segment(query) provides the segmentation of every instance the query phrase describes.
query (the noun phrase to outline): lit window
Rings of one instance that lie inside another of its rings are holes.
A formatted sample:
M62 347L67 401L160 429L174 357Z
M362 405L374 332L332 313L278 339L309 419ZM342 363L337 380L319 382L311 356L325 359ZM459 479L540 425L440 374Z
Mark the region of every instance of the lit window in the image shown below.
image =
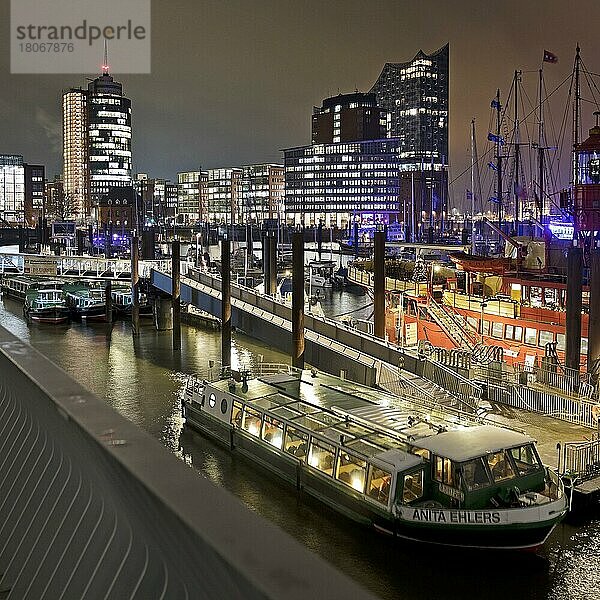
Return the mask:
M391 484L391 473L372 465L369 468L369 474L367 488L367 495L371 498L384 505L387 505L389 501Z
M342 482L360 492L364 492L366 477L366 461L360 459L344 451L341 451L337 462L336 479Z

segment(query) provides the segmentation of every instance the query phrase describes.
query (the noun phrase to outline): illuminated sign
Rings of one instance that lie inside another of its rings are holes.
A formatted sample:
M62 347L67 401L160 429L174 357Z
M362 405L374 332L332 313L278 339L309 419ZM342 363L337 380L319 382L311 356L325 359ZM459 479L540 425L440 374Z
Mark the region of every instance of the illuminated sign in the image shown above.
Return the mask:
M549 223L548 227L552 234L559 239L569 240L573 240L574 229L572 224L568 223L564 223Z

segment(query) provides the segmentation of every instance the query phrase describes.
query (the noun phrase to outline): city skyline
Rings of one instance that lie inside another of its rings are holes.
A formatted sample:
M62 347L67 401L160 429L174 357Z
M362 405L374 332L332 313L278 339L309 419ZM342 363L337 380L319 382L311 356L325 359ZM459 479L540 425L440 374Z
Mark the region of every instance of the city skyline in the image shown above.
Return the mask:
M259 2L248 12L247 6L234 2L222 7L208 1L199 8L184 0L170 3L153 2L153 73L149 75L120 75L117 56L110 56L111 70L123 83L137 108L134 118L133 171L176 180L176 172L282 161L281 149L310 143L310 108L328 96L358 89L367 93L386 63L410 61L421 48L426 54L450 43L450 182L468 167L469 124L472 117L477 118L479 140L485 140L490 100L499 86L506 95L514 68L537 72L545 49L559 56L559 64L546 66L547 88L552 89L569 74L576 43L581 44L583 60L591 67L600 62L591 25L581 26L587 20L576 18L593 11L594 3L585 1L567 10L560 2L545 2L543 16L537 8L506 1L494 16L479 3L467 2L450 7L437 2L423 3L419 9L385 1L373 6L360 2L308 3L302 14L293 10L290 3ZM47 165L47 178L62 171L60 151L61 111L60 100L63 90L86 82L72 75L32 76L10 75L8 54L0 62L9 85L0 93L0 117L3 123L2 151L24 155L28 161ZM468 185L468 175L455 183L454 198ZM592 116L583 111L583 131L592 124ZM0 8L3 23L8 23L8 6Z

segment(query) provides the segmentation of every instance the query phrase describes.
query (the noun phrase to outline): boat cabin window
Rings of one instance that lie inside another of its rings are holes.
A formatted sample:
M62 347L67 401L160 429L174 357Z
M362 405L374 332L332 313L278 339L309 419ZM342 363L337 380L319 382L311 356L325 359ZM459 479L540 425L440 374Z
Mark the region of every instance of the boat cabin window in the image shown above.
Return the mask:
M346 452L341 449L337 463L336 478L340 481L360 492L364 492L366 477L366 461Z
M283 442L283 436L284 430L283 423L270 416L265 415L264 421L263 423L262 438L270 444L279 449L281 449Z
M402 499L403 503L410 503L422 497L423 493L423 479L424 473L422 469L419 471L405 475L404 478Z
M462 477L467 490L470 491L476 490L491 484L491 482L482 457L480 457L462 464Z
M260 433L261 427L262 416L260 412L253 409L245 405L243 419L241 428L249 433L254 436L258 437Z
M242 418L243 412L241 403L237 401L234 401L233 404L231 416L231 424L238 428L241 428L242 422Z
M519 476L523 476L543 468L531 443L517 448L513 448L509 451L513 459Z
M434 463L434 470L433 477L435 480L454 487L456 479L455 472L456 467L450 459L436 456Z
M548 343L550 343L554 341L554 333L550 331L542 330L541 330L539 334L539 345L543 347Z
M383 505L387 505L390 497L391 479L391 473L374 465L370 465L369 470L369 474L367 488L367 495Z
M503 323L499 322L493 322L492 325L491 335L495 338L502 338Z
M558 333L557 336L557 349L563 351L566 349L566 335L564 334Z
M328 475L332 475L335 459L335 446L323 442L314 438L311 438L308 457L308 464Z
M285 451L303 460L305 459L307 453L308 439L308 435L288 425L286 430L285 441Z
M487 457L488 465L492 474L494 482L501 482L515 477L515 473L509 458L504 450L499 452L490 454Z

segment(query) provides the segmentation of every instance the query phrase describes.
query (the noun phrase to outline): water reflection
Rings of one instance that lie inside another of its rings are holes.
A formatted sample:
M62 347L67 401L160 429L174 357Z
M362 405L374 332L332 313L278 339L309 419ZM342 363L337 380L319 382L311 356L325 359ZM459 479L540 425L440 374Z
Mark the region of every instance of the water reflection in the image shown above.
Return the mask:
M568 600L600 597L600 515L597 510L590 523L560 525L540 555L500 553L456 552L391 540L354 524L305 494L298 494L296 490L238 455L182 428L179 393L188 372L208 377L210 360L220 360L220 337L218 332L182 327L181 352L173 353L171 332L157 332L148 321L142 321L140 336L133 337L129 323L117 321L109 332L105 324L83 325L78 323L62 326L28 325L23 321L21 304L5 299L0 310L0 323L18 337L30 343L89 389L159 440L204 476L235 494L246 506L271 520L302 543L383 598L408 600L441 599L458 600L485 595L488 600L515 598ZM287 362L288 358L273 348L234 333L233 360L241 362L254 361ZM358 297L333 291L322 302L335 314L370 303L368 296Z

